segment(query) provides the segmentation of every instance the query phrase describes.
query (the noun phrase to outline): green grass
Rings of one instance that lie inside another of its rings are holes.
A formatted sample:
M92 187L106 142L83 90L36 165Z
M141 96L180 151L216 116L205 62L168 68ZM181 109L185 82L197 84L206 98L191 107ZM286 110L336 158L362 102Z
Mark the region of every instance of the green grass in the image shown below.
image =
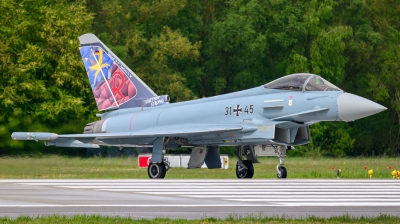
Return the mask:
M5 157L0 158L0 179L7 179L15 178L20 179L32 179L65 178L77 179L84 178L116 178L139 179L148 179L147 173L147 169L138 168L137 162L137 158L72 158L56 156L49 156L51 157L37 158L23 157L19 158ZM370 169L374 170L373 179L380 178L385 179L392 178L391 171L395 169L400 171L400 160L396 158L342 158L338 159L326 158L314 158L286 157L285 162L288 173L288 178L323 178L332 179L336 178L336 169L342 169L341 178L354 179L362 179L369 178L366 172ZM229 169L195 169L173 168L167 172L166 179L213 179L217 178L226 179L236 179L235 170L236 158L230 158ZM276 178L276 166L279 160L275 157L259 157L261 164L254 164L255 170L254 178ZM367 170L364 170L364 166L367 166ZM393 169L387 169L390 165Z
M52 215L53 216L48 216L32 218L26 216L22 216L15 219L5 218L0 218L0 222L5 224L24 223L28 224L41 223L45 224L50 223L56 223L60 224L65 223L100 223L104 224L113 223L121 224L126 223L141 223L145 224L156 223L164 223L179 224L183 223L200 224L214 223L217 224L221 223L225 224L234 223L249 223L253 224L258 223L272 223L276 224L287 223L400 223L400 217L381 215L377 217L363 217L357 218L346 215L342 216L327 218L320 218L312 216L302 219L297 219L285 217L264 217L261 215L258 217L247 217L241 218L234 215L226 219L206 218L195 220L173 219L164 218L148 219L132 219L128 217L107 217L95 215L62 216Z

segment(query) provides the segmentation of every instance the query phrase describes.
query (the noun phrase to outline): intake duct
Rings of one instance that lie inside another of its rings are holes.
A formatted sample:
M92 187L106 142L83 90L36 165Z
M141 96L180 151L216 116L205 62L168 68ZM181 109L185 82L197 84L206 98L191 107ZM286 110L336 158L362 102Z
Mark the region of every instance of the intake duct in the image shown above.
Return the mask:
M305 127L285 128L275 127L275 134L274 141L294 145L299 145L308 143L310 139L309 126L303 126Z

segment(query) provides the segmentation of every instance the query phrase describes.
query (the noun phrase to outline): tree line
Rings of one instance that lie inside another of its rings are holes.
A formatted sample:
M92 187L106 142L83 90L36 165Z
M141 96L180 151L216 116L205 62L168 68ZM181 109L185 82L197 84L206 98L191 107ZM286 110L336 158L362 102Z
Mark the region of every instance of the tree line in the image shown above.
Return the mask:
M85 124L96 119L97 108L81 60L78 48L80 35L90 32L95 34L158 94L168 94L174 102L222 94L262 85L277 78L293 73L306 72L320 75L344 90L375 101L387 107L387 111L353 122L324 122L311 126L312 142L307 146L299 148L296 153L300 155L352 156L389 155L400 155L400 116L400 79L399 72L400 44L400 3L396 0L207 0L75 0L37 1L0 0L0 100L1 104L0 123L0 155L39 153L60 153L75 154L71 150L44 146L40 143L14 141L9 137L13 131L46 131L60 133L81 133Z

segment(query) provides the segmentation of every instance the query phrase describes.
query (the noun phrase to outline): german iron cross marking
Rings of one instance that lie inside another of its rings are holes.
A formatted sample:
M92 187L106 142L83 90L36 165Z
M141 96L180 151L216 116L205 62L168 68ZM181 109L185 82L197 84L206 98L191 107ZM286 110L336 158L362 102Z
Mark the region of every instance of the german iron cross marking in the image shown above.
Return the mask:
M242 107L241 109L240 105L236 105L236 108L233 109L233 112L236 113L235 116L239 116L239 115L242 111Z

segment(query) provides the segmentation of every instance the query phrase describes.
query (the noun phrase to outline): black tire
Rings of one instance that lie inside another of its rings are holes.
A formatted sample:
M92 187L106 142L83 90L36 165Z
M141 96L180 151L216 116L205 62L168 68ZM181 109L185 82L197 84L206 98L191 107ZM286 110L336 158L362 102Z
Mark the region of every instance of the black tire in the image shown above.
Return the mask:
M284 178L288 177L287 176L287 171L285 167L280 167L278 168L280 172L277 172L277 176L279 179Z
M160 179L164 178L166 174L166 170L165 165L164 163L150 163L148 167L148 175L150 179Z
M247 168L248 169L243 169L239 171L239 168L241 168L237 163L236 167L236 174L237 178L241 179L244 178L252 178L254 174L254 168L252 162L251 162L247 160L244 160L242 161Z

